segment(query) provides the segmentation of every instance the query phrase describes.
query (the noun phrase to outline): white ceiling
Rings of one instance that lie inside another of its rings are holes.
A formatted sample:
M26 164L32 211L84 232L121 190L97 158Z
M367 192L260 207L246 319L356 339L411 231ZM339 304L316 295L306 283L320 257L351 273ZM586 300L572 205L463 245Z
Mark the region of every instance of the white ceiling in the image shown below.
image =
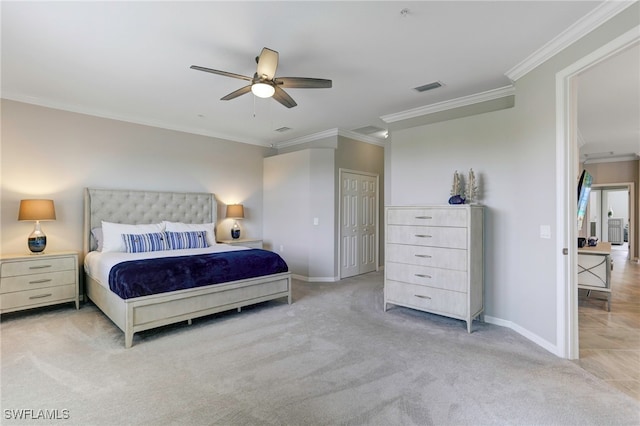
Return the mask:
M600 1L485 1L267 2L2 2L2 97L67 110L262 145L278 144L334 129L353 130L371 126L383 128L387 125L380 117L509 86L512 82L505 74L604 2ZM193 64L250 76L255 72L255 58L264 46L279 51L280 61L276 76L325 78L334 80L332 89L288 89L299 106L287 109L272 99L260 99L248 94L227 102L219 98L245 85L244 81L188 69ZM436 81L444 87L421 94L412 88ZM584 139L592 139L590 125L580 128ZM282 127L292 128L286 132L274 131Z
M578 76L578 121L580 152L581 160L591 162L608 160L613 161L638 158L640 154L640 44L636 44L593 66Z

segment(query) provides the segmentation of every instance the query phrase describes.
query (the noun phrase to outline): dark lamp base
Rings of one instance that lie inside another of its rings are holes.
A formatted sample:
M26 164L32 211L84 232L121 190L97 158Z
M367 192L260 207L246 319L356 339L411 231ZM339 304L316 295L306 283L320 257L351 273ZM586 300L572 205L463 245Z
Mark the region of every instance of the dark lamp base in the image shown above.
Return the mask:
M46 246L46 236L40 236L36 237L29 237L28 240L28 246L30 251L35 254L41 254L44 250Z

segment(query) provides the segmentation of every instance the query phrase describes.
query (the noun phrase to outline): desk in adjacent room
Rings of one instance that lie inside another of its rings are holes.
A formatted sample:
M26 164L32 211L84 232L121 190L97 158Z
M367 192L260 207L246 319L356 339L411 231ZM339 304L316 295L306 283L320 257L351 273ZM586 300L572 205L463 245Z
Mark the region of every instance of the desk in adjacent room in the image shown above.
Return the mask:
M591 291L607 292L607 305L608 311L610 311L611 299L611 284L610 280L611 274L611 243L607 242L600 242L595 246L586 246L578 249L578 288L587 290L589 295Z

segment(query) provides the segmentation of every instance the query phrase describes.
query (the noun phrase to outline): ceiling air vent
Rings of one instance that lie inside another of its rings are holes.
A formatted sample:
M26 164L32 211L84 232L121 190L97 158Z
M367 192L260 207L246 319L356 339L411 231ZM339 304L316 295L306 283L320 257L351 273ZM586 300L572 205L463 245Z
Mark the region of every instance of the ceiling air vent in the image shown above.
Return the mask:
M291 128L284 126L285 127L281 127L277 129L274 130L281 133L282 133L286 132L290 130L291 130Z
M419 92L423 92L435 89L441 87L442 87L442 83L441 83L437 81L435 82L434 82L417 87L413 89Z

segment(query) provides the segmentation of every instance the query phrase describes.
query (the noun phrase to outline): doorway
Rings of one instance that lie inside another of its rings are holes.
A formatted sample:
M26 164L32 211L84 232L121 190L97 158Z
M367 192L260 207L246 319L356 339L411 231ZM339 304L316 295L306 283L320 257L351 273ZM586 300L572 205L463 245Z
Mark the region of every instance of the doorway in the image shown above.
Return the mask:
M633 245L633 235L631 231L635 229L634 220L635 216L633 206L631 202L634 183L624 183L622 184L609 184L593 185L590 195L590 199L588 216L589 220L588 236L593 236L604 242L610 242L618 252L625 251L625 258L630 259L634 257L631 249Z
M340 169L339 173L340 189L339 239L340 279L371 272L377 270L378 258L378 207L379 203L378 188L379 175L362 172Z
M577 288L577 228L576 224L577 210L577 195L575 189L575 180L578 173L577 100L576 77L579 73L629 47L640 41L640 27L635 27L556 74L556 122L557 126L556 141L558 187L556 193L557 209L557 226L560 237L557 242L559 256L556 274L558 295L557 302L557 355L569 359L579 359Z

